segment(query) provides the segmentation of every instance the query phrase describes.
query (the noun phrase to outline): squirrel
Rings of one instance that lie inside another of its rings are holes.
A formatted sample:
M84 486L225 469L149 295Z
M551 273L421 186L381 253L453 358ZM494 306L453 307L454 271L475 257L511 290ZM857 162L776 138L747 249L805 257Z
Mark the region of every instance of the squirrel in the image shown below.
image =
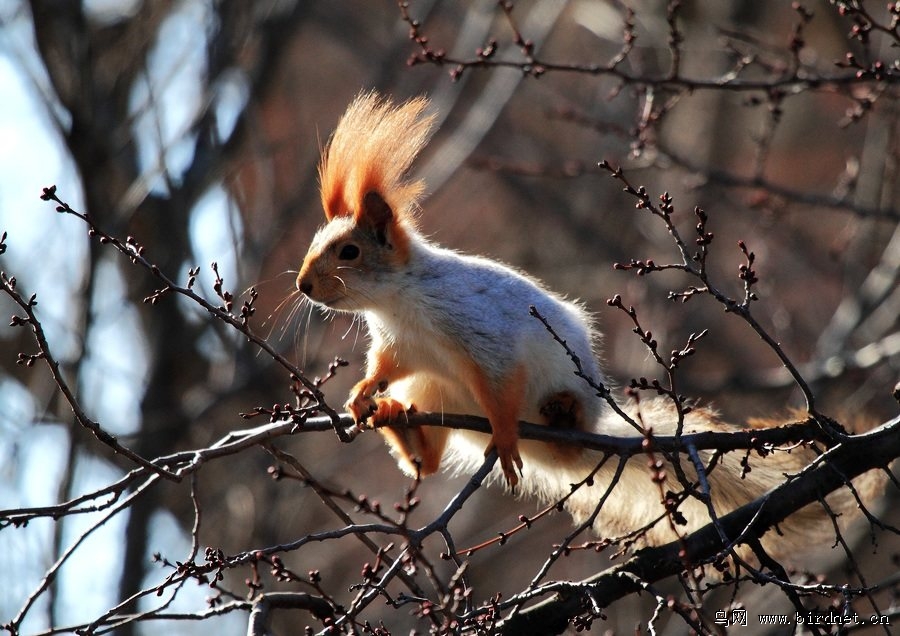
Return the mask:
M365 377L352 388L346 407L358 423L375 422L402 470L411 475L429 475L448 463L466 471L477 468L494 448L507 485L551 501L562 500L578 525L593 517L593 529L602 536L626 535L643 528L642 543L661 544L710 522L709 509L700 497L687 497L676 507L683 525L677 530L663 519L671 512L660 493L684 491L671 470L664 470L663 485L654 480L644 458L632 458L621 466L601 460L599 453L569 445L518 439L518 421L625 437L637 434L633 424L614 411L590 384L576 374L572 356L578 357L583 375L607 386L595 352L599 337L592 318L582 305L553 293L534 278L494 260L462 254L429 242L417 229L418 202L425 185L406 176L409 167L430 138L434 118L425 114L429 101L420 96L398 105L372 92L359 94L343 115L322 155L319 171L322 204L327 222L315 235L296 279L296 288L310 301L324 309L364 316L370 335ZM813 460L815 452L800 446L789 452L772 452L746 469L737 453L726 453L713 461L711 452L701 453L705 461L716 466L707 475L715 513L722 515L755 499ZM675 435L680 416L671 399L657 397L623 404L624 413L655 435ZM486 416L491 426L490 440L480 433L437 427L389 427L413 410ZM682 432L741 430L723 422L711 408L695 407L682 415ZM796 537L796 546L809 542L806 528L825 519L822 507L810 506L794 515L805 529ZM837 511L854 508L857 502L846 488L831 495L828 503ZM867 479L868 488L856 487L864 498L874 497L883 479ZM533 307L566 345L568 351L551 337L544 324L529 314ZM688 462L682 462L690 480L698 477ZM781 554L793 548L780 536ZM572 484L587 482L573 491Z

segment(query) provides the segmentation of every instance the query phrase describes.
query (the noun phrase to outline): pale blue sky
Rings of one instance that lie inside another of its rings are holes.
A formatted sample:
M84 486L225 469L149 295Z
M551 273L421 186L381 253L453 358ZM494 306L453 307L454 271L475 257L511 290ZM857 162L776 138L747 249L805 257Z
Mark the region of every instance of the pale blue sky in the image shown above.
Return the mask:
M42 188L55 183L61 197L78 210L83 203L78 179L52 118L66 115L45 103L49 88L36 53L25 3L15 0L0 0L0 187L0 232L6 231L8 250L0 259L0 269L17 277L24 292L38 294L39 314L55 356L67 360L82 349L67 321L70 304L77 301L88 237L84 225L74 217L54 213L52 205L39 199ZM204 0L187 0L162 29L160 42L149 59L150 77L134 90L135 131L148 187L163 190L162 168L174 179L189 161L193 141L189 134L191 119L203 102L205 40L202 36L211 10ZM137 320L125 299L117 255L110 251L109 259L98 268L98 288L105 292L95 300L93 310L99 317L89 338L103 342L105 347L90 347L82 380L82 396L93 417L112 433L125 434L135 430L146 362L137 333ZM0 508L54 504L68 446L66 430L69 423L54 423L45 403L35 403L26 387L30 375L46 372L38 366L23 371L16 381L0 381ZM117 553L109 547L122 544L123 516L99 529L62 571L60 606L64 623L92 620L114 605L118 572ZM54 558L49 552L52 521L37 521L22 529L6 528L0 534L0 624L12 619ZM200 200L191 220L192 245L197 263L204 269L215 259L226 279L234 280L233 228L240 228L224 191L215 187ZM171 517L159 514L154 520L153 546L174 560L184 558L190 542ZM81 458L78 463L76 491L86 492L115 480L120 473L101 459ZM223 88L217 106L225 126L231 125L245 97L237 81ZM189 584L174 609L190 611L203 610L208 591ZM128 12L137 1L96 0L85 4L109 18L116 9ZM64 544L68 545L99 516L84 515L65 523ZM23 626L25 633L46 627L46 607L39 603ZM10 330L0 326L0 356L17 355L3 343ZM181 623L179 633L208 631L209 627ZM236 634L242 630L236 617L218 626L232 625ZM0 307L7 315L13 308L2 298ZM161 581L166 572L158 571L149 583ZM157 633L159 624L147 629Z

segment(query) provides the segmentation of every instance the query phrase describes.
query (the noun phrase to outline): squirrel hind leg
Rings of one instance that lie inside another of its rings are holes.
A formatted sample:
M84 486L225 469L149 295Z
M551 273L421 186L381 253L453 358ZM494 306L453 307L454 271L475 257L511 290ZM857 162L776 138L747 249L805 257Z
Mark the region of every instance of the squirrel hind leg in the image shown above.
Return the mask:
M539 406L539 411L543 424L549 427L561 429L590 430L590 424L587 420L586 410L581 398L573 392L568 390L563 390L548 395L542 400ZM571 460L581 453L579 447L569 444L547 443L551 451L551 457L554 462Z
M485 456L496 448L503 473L509 486L515 486L519 480L517 470L521 472L523 464L518 447L518 422L525 399L525 381L528 373L524 366L520 366L508 377L498 384L486 376L478 365L473 362L469 376L471 382L470 389L490 423L492 433L490 442L485 451Z
M437 472L446 445L448 430L440 427L430 427L390 426L390 424L403 420L407 414L417 412L414 404L407 408L400 401L387 397L373 398L378 406L370 421L370 425L376 427L391 449L401 469L410 476L426 476Z
M571 391L564 390L549 395L540 403L539 412L545 425L555 428L572 429L584 429L585 420L584 408L580 398Z

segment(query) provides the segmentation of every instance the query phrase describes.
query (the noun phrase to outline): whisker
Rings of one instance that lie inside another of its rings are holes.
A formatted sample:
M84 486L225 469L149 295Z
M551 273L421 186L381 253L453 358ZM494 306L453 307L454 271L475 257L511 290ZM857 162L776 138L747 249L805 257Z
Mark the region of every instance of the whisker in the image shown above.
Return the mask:
M283 339L302 301L300 292L292 286L290 291L277 304L273 310L261 321L260 325L264 327L268 326L269 328L266 338L271 338L281 323L281 330L278 336L279 341ZM275 282L279 279L286 275L292 275L296 276L297 272L294 270L286 270L269 279L258 282L254 287L260 289ZM287 308L290 308L285 317L284 313Z
M341 336L341 340L344 340L353 328L356 323L358 322L359 318L358 314L353 314L353 317L346 330ZM354 349L355 347L356 341L354 341Z
M309 334L313 309L313 303L302 300L297 306L297 312L302 311L302 313L298 327L294 334L294 345L295 353L297 353L303 367L307 366L308 358Z

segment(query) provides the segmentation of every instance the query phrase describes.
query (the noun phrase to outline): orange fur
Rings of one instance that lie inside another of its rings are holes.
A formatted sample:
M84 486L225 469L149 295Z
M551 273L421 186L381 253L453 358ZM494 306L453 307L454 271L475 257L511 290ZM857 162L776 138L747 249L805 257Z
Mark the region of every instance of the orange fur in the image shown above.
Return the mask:
M486 450L486 454L496 447L503 472L509 484L514 485L518 483L516 468L522 470L523 464L518 448L518 419L522 412L525 394L525 383L527 376L527 369L523 366L512 369L509 375L499 384L491 380L475 361L471 361L467 377L471 392L489 420L492 432L491 440Z
M364 421L370 414L375 413L379 406L374 398L375 393L384 392L391 383L409 375L410 370L401 367L393 356L381 349L372 349L369 353L369 374L355 385L351 391L346 407L358 422Z
M449 431L441 427L411 427L395 428L388 426L378 427L379 432L392 449L402 468L407 474L414 476L416 472L415 460L419 460L419 471L422 477L438 471ZM399 402L388 398L378 398L379 408L374 418L376 423L396 422L407 410L397 411L396 406L389 408L382 408L382 402L391 402L402 407Z
M382 425L397 421L408 412L415 412L415 404L405 405L393 398L373 396L388 389L389 385L408 376L411 371L400 365L390 353L380 349L371 349L369 356L369 375L355 385L351 391L346 407L359 423L368 418L372 426ZM413 477L416 473L416 459L419 463L418 470L422 476L430 475L438 470L445 446L448 430L441 428L412 427L393 428L386 426L378 426L378 430L393 450L403 470Z
M373 93L361 93L353 102L342 117L323 155L319 168L322 201L327 219L352 215L358 220L363 209L362 200L368 192L378 192L402 222L413 223L418 199L424 189L423 182L406 180L404 176L413 160L430 138L433 117L421 115L428 104L424 96L396 106Z

